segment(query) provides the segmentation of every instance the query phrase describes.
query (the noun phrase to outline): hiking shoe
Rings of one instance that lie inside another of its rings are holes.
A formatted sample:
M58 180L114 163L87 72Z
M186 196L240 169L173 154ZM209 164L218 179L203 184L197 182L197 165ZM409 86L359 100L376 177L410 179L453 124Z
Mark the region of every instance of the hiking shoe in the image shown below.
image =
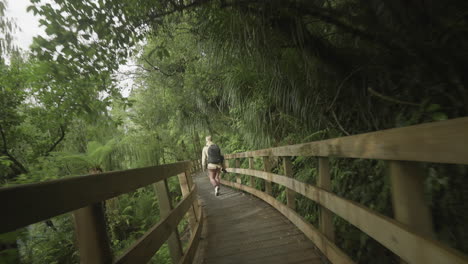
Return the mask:
M219 194L219 186L216 186L215 189L215 195L218 196Z

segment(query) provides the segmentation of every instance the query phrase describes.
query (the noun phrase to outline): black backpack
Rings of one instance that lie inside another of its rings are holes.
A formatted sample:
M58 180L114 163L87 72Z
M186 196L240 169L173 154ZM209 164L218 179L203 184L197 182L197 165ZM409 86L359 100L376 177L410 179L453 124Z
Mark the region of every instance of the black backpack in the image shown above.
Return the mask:
M221 150L220 149L216 144L213 144L208 147L208 163L219 164L220 164L223 162L224 158L221 154Z

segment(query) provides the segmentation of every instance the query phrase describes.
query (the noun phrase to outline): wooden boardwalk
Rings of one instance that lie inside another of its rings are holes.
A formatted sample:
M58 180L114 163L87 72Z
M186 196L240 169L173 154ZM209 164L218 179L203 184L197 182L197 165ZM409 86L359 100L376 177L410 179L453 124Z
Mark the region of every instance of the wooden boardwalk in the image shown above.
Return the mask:
M216 197L206 174L202 173L193 178L198 187L200 199L206 216L206 222L202 245L199 250L205 249L200 255L197 262L207 264L279 263L283 264L302 263L327 263L322 258L311 241L304 236L301 232L280 213L269 205L253 196L222 186L220 195Z

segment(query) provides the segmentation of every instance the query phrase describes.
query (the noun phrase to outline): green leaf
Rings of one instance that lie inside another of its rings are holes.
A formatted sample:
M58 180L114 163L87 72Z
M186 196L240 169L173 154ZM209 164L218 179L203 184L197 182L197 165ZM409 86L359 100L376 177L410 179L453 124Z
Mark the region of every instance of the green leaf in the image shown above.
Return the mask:
M432 114L432 119L436 121L440 121L447 120L448 118L446 114L441 112L436 112Z
M38 12L37 8L35 7L37 6L32 5L30 7L29 5L26 9L27 12L31 12L32 11L35 16Z
M441 108L439 104L432 104L428 106L426 110L428 112L434 112L440 110L440 108Z

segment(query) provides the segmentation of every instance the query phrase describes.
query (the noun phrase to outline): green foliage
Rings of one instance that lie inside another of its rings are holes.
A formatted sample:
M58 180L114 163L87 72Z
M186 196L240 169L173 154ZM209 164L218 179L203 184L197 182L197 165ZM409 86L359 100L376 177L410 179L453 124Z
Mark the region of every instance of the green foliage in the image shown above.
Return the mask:
M11 51L11 64L0 63L0 128L2 135L0 146L0 179L2 184L34 182L87 173L89 167L99 166L108 171L155 165L200 157L204 136L210 134L226 153L300 143L345 135L447 119L467 115L468 96L465 72L467 66L466 1L452 0L447 3L433 1L427 3L396 1L200 1L100 0L70 1L56 0L50 3L33 0L29 10L39 16L48 36L35 38L30 58L26 59ZM427 183L428 197L431 201L437 233L442 240L466 252L466 228L464 183L465 169L427 165L429 176ZM333 191L343 197L360 203L383 214L391 216L390 196L384 163L378 161L333 159L332 163ZM152 189L144 188L110 202L107 212L114 250L120 252L129 245L159 217ZM371 263L374 258L390 264L394 257L376 242L339 218L334 218L338 245L360 263ZM32 261L48 262L55 258L67 264L77 257L70 248L62 252L55 251L60 240L69 247L69 238L52 233L40 224L28 230L23 254ZM127 74L134 77L135 85L129 98L121 98L113 73L132 55L138 69ZM317 166L315 158L295 157L293 163L296 179L312 184L316 182ZM296 200L298 212L314 225L318 220L318 205L302 197ZM12 30L10 22L1 17L0 33L8 37L0 40L0 53L5 52ZM49 239L38 252L29 252L38 232L43 230ZM169 183L174 203L180 201L177 179L171 179ZM170 262L167 247L163 247L153 260L159 263ZM274 184L273 191L280 201L285 202L285 189ZM281 159L273 160L274 173L281 173ZM60 219L56 224L60 232L71 230ZM265 189L262 181L256 180L256 188ZM0 17L5 9L4 1L0 1ZM261 161L257 158L253 167L261 169ZM242 183L248 182L249 177L242 177Z
M74 231L73 220L70 214L59 216L52 219L56 230L42 223L40 223L28 226L25 231L23 236L19 239L20 245L21 259L22 263L57 263L75 263L79 262L78 253L74 244Z
M6 249L2 249L0 253L0 263L17 263L21 260L20 259L19 253L17 247L17 238L20 234L21 231L16 230L18 231L9 232L9 233L0 234L0 245L2 245L2 247L6 247Z
M1 0L0 3L0 63L4 60L6 55L10 55L10 52L15 52L16 48L12 40L16 29L16 25L12 19L5 16L5 12L8 6L8 0Z
M112 248L117 256L130 246L155 224L159 219L159 209L158 204L155 198L156 196L151 186L145 188L141 188L134 192L122 195L117 198L114 198L106 202L106 216L107 216Z

